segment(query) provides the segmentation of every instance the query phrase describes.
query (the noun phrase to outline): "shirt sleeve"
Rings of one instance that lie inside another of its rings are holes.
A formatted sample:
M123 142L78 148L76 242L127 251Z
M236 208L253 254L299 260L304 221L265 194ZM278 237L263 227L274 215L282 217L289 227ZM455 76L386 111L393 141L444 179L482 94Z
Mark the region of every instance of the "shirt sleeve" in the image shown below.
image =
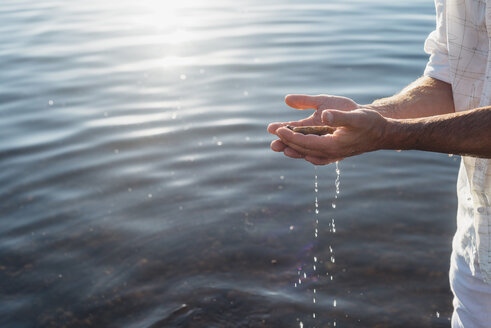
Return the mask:
M449 83L452 81L448 57L447 31L446 6L446 0L435 0L436 14L436 29L430 33L425 42L424 47L424 51L431 56L430 57L424 72L424 76L428 76Z

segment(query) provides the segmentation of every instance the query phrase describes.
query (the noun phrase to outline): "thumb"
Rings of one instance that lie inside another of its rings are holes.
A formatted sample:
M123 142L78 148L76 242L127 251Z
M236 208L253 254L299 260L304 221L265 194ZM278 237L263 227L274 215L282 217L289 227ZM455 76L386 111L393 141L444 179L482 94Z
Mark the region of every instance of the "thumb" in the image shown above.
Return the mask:
M335 110L325 110L322 114L322 120L324 124L335 127L347 126L351 126L354 118L353 113Z

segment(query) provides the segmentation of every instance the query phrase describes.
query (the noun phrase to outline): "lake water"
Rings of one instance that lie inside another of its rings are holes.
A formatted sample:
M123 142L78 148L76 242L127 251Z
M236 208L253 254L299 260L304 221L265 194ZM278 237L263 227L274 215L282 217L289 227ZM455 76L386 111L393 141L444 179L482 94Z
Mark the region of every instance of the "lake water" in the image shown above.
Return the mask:
M344 0L270 1L181 0L63 1L2 0L0 10L0 327L300 327L375 327L449 327L451 303L447 274L456 210L455 181L460 158L438 153L380 151L341 161L341 192L333 210L336 174L334 164L317 168L319 194L319 237L314 240L314 167L307 162L287 158L268 149L273 137L265 132L268 122L299 119L310 113L289 109L282 100L287 93L326 93L347 96L362 104L396 92L422 74L427 58L422 44L434 25L433 1ZM312 265L314 255L319 258L317 281L311 279L295 289L298 268ZM337 233L329 232L333 217ZM312 288L316 289L316 304L312 302ZM330 246L337 260L332 264Z

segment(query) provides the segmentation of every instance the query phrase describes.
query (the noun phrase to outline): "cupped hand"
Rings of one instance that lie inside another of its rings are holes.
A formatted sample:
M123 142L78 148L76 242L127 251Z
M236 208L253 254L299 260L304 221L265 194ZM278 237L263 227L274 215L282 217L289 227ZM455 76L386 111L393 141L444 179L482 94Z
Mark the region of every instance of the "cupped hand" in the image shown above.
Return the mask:
M331 135L305 135L294 132L286 128L280 127L275 131L276 135L280 138L282 147L272 144L272 149L276 151L283 151L287 157L302 158L316 165L323 165L331 163L347 157L357 155L366 152L377 150L382 148L386 140L385 133L387 126L388 120L375 111L366 109L358 109L349 112L345 112L337 110L326 110L322 112L321 119L322 123L331 126L336 127L336 131Z
M315 112L307 118L299 121L279 122L269 124L268 131L273 134L277 134L276 131L280 128L288 125L293 126L302 126L323 125L321 115L323 110L328 109L335 109L345 111L350 111L359 108L359 104L348 98L339 96L323 95L312 96L306 95L286 95L285 100L286 104L291 107L297 109L315 109ZM278 152L283 152L286 156L294 158L303 158L304 156L286 145L279 139L271 142L271 150Z
M358 104L349 98L339 96L321 95L314 96L304 95L286 95L285 100L286 104L292 108L304 110L305 109L314 109L316 110L312 115L305 119L298 121L269 123L268 132L275 134L275 131L279 128L287 125L296 126L323 125L321 118L322 111L326 109L333 109L345 111L350 111L359 108Z

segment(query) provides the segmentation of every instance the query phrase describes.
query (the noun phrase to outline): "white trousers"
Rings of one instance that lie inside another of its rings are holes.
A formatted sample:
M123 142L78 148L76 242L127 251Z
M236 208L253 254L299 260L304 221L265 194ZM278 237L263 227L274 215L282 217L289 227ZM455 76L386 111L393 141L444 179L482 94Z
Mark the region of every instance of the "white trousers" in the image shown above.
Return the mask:
M452 328L491 328L491 284L488 284L483 281L478 263L475 263L475 275L473 276L469 267L464 258L458 255L454 252L451 257L451 262L449 275L451 288L454 295L453 305L454 309L451 325Z

